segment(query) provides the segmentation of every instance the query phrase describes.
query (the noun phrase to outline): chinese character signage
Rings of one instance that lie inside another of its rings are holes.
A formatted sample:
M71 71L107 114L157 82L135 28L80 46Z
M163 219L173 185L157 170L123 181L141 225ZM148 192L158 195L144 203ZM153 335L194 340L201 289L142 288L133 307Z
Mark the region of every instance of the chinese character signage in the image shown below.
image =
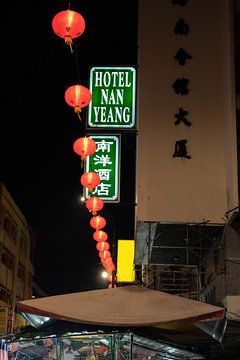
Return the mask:
M187 147L187 139L180 139L175 142L175 149L172 158L179 157L187 159L191 159L191 155L188 154ZM183 96L189 94L188 84L189 86L189 80L185 78L179 78L175 80L172 86L176 94ZM175 125L179 125L182 122L185 126L189 127L193 124L185 117L188 115L188 111L185 110L181 107L179 107L179 112L175 114ZM177 35L188 35L190 30L189 26L184 19L180 18L177 22L173 32ZM188 54L181 46L174 57L178 62L180 66L184 66L186 64L186 60L191 60L193 55ZM178 5L185 6L187 1L177 0L178 1L173 1L173 5L180 4Z
M136 97L136 69L133 67L93 67L90 71L90 90L92 94L92 99L88 108L88 126L96 128L109 128L130 129L135 127Z
M90 136L96 143L96 150L94 154L90 156L88 156L85 162L85 172L92 171L96 172L100 177L100 184L93 190L92 194L101 198L102 200L110 202L119 202L119 189L120 171L119 167L120 161L120 135L92 135ZM84 194L87 199L89 196L88 188L84 188Z

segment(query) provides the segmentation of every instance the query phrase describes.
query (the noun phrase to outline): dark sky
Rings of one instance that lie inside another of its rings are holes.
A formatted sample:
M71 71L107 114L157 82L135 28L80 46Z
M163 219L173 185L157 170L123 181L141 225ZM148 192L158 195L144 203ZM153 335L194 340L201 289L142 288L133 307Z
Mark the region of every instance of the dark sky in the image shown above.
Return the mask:
M86 22L85 34L74 40L74 54L52 30L51 22L55 14L68 8L69 2L51 0L53 1L23 2L15 1L5 2L2 19L1 66L1 116L0 147L0 177L35 232L38 240L36 263L36 282L50 295L106 287L107 283L100 278L99 273L103 268L99 263L99 259L89 222L91 215L79 200L82 190L80 179L82 172L79 158L72 150L73 141L86 134L85 123L86 110L82 114L82 124L64 99L64 93L67 87L80 81L84 86L89 87L89 70L92 65L137 65L137 0L116 2L108 0L74 0L70 3L71 9L80 12ZM134 238L134 214L135 146L135 133L131 132L122 132L121 175L121 204L105 204L101 214L105 212L108 225L106 229L112 250L112 238Z

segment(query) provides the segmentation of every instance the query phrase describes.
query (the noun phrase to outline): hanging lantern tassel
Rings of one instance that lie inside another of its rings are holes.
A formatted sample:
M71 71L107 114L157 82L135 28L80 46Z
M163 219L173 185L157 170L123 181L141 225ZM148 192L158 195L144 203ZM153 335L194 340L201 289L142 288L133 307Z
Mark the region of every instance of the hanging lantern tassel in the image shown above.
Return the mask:
M70 48L71 53L73 53L72 40L71 36L67 36L69 35L65 36L65 44L67 44Z
M66 27L67 36L66 34L64 38L65 40L65 44L69 46L70 48L71 53L73 53L72 43L73 45L72 37L69 33L70 29L69 27Z
M81 108L79 107L75 107L74 111L75 109L75 113L77 113L77 115L81 122L82 120L80 114L81 112Z

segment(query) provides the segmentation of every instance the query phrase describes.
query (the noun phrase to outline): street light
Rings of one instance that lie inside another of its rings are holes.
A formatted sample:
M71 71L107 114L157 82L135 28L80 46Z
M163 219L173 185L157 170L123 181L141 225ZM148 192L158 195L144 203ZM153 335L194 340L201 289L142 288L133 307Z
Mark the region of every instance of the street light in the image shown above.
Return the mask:
M101 273L101 277L105 279L109 278L108 277L108 273L106 271L102 271Z

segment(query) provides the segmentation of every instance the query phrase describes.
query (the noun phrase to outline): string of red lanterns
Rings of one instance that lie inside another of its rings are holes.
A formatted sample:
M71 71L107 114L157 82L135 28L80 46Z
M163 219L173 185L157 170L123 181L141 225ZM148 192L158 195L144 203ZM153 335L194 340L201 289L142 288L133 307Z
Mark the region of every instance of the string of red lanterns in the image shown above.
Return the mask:
M97 243L96 248L99 252L98 254L102 264L108 273L108 279L109 283L108 288L116 287L116 284L112 285L116 280L116 276L112 274L116 271L112 258L108 241L107 243L108 235L103 229L106 224L106 219L97 213L103 208L104 204L101 198L92 195L93 190L100 184L100 176L95 172L84 172L80 179L81 184L88 189L90 197L86 201L86 207L93 215L90 221L90 226L94 229L93 238ZM82 35L85 29L85 21L81 14L75 11L69 9L67 10L61 11L54 16L52 22L52 28L56 35L64 39L66 44L70 47L71 53L73 52L73 39L74 39ZM92 95L88 88L78 84L68 87L64 94L64 98L67 104L74 108L74 111L81 120L80 114L82 110L82 108L88 106L92 99ZM86 136L78 139L74 142L73 147L74 152L81 157L81 168L83 165L83 161L85 161L87 156L90 156L94 154L96 150L96 142L91 138Z
M109 274L116 270L112 260L111 253L107 250L111 247L107 242L108 236L106 232L101 230L106 224L106 220L101 216L96 213L103 208L104 204L102 199L96 196L91 196L86 200L86 205L87 209L91 212L93 216L90 221L90 224L95 230L93 237L98 243L96 247L99 252L99 256L103 265L108 273ZM82 157L82 160L86 160L86 157L94 154L96 150L96 145L94 141L90 138L85 137L76 140L73 147L75 152ZM100 184L100 178L98 174L94 172L85 172L81 177L81 184L89 189L90 194L94 188Z

